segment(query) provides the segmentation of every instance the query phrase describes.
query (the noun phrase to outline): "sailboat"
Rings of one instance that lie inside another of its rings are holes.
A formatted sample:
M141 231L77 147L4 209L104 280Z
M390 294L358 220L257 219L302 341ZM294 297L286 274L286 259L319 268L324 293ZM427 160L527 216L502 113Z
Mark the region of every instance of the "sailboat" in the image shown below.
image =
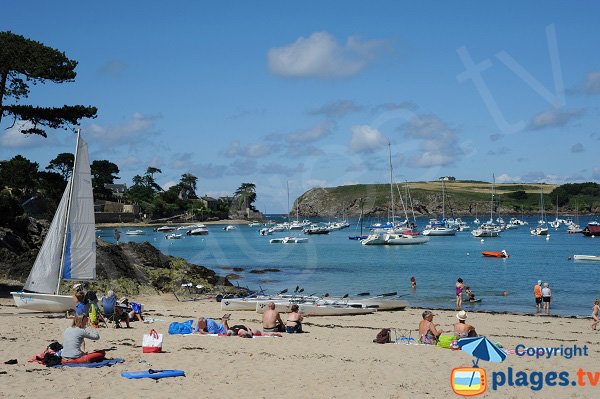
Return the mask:
M348 238L351 240L360 240L365 239L369 236L367 235L363 235L363 218L364 202L361 197L360 201L361 211L359 218L358 224L360 225L360 235L356 236L349 236Z
M546 222L544 209L543 192L543 187L540 187L540 206L541 218L538 223L538 227L534 228L530 230L531 235L535 235L542 236L548 235L548 228Z
M90 166L87 143L80 136L80 130L78 130L75 157L73 171L45 238L24 287L29 292L10 292L17 307L28 310L47 312L63 312L75 306L74 296L59 295L61 280L94 280L96 276L96 244L94 210Z
M488 222L484 223L478 228L472 231L471 234L476 237L498 237L501 232L501 228L493 222L494 193L495 185L495 176L493 175L492 189L492 193L490 205L490 218Z
M424 236L454 236L456 233L456 229L447 226L447 221L445 215L445 189L444 180L442 180L442 221L432 220L431 219L429 227L424 230L423 233Z

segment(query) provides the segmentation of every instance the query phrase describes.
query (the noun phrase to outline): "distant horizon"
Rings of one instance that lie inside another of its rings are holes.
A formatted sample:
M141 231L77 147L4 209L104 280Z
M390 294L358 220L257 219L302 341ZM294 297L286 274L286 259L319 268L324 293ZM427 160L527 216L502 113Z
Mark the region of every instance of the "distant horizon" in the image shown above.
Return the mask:
M7 0L2 7L6 17L2 28L57 49L78 63L74 82L37 84L19 104L50 106L77 104L98 106L98 118L81 121L82 135L89 144L90 160L108 160L119 165L121 181L131 187L131 179L151 166L163 170L154 177L164 189L176 184L185 172L198 177L198 193L215 197L232 194L243 181L256 184L258 209L282 209L287 206L287 181L293 198L313 187L334 187L353 184L383 184L389 180L389 142L396 181L432 181L443 175L464 176L466 180L487 182L495 172L497 184L562 184L600 181L600 162L596 154L600 144L600 54L594 48L594 39L600 34L600 2L577 7L559 1L494 3L414 3L386 0L373 4L356 1L303 2L301 7L269 0L256 4L239 1L224 3L193 2L165 8L164 2L148 1L143 6L111 0L93 5L67 0L62 7L39 1L34 7L17 0ZM48 138L19 134L22 123L7 119L0 126L0 159L9 159L19 153L43 167L60 152L74 152L74 135L62 130L48 130ZM5 98L4 105L14 104L13 98Z

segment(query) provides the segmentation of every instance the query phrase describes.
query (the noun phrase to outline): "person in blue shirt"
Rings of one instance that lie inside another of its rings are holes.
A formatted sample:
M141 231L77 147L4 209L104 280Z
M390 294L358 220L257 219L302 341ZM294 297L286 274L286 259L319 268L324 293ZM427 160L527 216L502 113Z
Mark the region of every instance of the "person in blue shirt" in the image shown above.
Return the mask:
M75 315L87 315L86 307L85 302L84 300L85 296L84 292L80 291L78 291L75 295L75 297L77 301L77 303L75 307Z
M227 314L222 317L222 324L218 323L214 320L209 318L200 317L196 326L195 327L194 332L198 334L226 334L229 329L228 323L229 315Z

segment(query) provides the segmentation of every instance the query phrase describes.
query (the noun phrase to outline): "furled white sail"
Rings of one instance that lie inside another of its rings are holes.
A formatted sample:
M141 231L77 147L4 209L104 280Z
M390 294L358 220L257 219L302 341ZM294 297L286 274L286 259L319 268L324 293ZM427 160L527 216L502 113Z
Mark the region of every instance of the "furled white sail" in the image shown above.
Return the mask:
M67 243L65 251L63 270L63 278L73 280L92 280L96 278L96 262L95 227L93 195L90 166L87 143L80 138L78 142L78 148L76 164L73 171L73 188L71 196L71 205L68 216Z
M65 223L68 206L68 200L71 182L69 182L64 192L48 231L28 278L23 289L34 292L45 293L54 293L56 289L59 277L61 257L62 252L65 228Z

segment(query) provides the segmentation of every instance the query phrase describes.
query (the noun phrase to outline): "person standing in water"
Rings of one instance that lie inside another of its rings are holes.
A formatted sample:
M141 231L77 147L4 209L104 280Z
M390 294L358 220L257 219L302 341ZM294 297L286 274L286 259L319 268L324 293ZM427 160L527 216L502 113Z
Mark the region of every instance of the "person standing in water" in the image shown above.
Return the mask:
M119 244L120 236L120 231L117 229L115 229L114 232L114 237L116 241L117 244Z
M458 278L456 284L455 292L456 294L456 310L461 310L462 308L462 294L464 286L464 284L462 278Z
M411 288L415 289L416 287L416 279L413 275L410 280L411 286Z
M536 306L536 312L540 312L541 311L542 299L542 281L538 280L536 285L534 287L534 294Z

